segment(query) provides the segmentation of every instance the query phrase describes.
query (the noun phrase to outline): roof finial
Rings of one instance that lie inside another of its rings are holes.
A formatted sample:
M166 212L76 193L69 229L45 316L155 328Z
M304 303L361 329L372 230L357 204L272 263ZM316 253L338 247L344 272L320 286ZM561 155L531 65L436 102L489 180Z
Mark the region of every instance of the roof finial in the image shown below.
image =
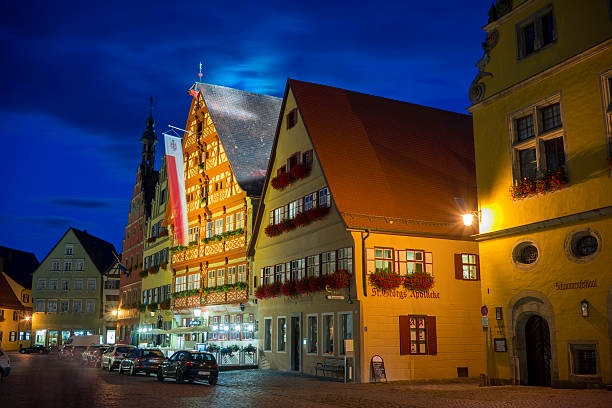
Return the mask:
M199 65L199 71L198 76L201 83L202 76L203 78L202 69L202 62L200 62Z

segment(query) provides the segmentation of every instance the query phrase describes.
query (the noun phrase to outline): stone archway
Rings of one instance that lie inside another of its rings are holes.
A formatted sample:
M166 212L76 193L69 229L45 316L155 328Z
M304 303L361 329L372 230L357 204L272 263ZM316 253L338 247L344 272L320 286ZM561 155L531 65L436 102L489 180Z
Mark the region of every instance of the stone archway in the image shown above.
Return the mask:
M528 290L521 292L512 298L508 305L507 326L509 329L509 335L511 339L508 351L513 374L513 381L518 384L527 385L529 381L528 356L527 343L525 336L526 325L533 316L538 316L544 320L548 333L547 333L550 344L550 359L549 363L550 375L550 380L546 384L553 384L558 381L559 375L557 354L556 331L555 326L554 311L552 305L545 295L537 291Z

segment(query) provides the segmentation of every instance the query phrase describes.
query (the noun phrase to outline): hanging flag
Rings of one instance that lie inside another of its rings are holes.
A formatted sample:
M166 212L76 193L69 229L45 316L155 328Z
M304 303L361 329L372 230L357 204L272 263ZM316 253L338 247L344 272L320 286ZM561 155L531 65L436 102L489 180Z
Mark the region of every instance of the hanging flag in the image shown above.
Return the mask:
M166 160L172 210L174 218L174 230L177 241L174 245L186 245L188 225L187 218L186 193L185 192L184 173L182 143L181 139L164 133L165 139L165 146Z

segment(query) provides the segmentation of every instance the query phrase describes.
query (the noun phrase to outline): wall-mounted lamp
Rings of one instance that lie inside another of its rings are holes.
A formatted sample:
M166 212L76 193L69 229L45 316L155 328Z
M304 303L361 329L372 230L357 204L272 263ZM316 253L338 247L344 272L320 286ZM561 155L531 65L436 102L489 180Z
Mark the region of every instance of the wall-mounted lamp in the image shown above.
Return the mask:
M589 315L589 302L585 299L586 300L582 300L580 304L581 306L581 313L582 317L588 317Z
M202 312L202 310L198 308L197 308L193 310L193 313L195 317L200 317Z
M465 226L471 226L475 217L477 217L480 223L480 218L481 212L479 211L473 211L468 213L462 214L462 216L463 222Z

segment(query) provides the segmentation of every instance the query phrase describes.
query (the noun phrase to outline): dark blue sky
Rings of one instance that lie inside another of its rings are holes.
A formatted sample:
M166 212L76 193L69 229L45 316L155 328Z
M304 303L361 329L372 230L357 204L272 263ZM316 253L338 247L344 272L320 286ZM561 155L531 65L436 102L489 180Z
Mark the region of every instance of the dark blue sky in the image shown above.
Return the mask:
M2 79L0 105L0 137L4 144L1 168L5 185L0 203L0 245L35 253L41 261L70 226L85 230L110 242L120 251L141 148L140 140L149 112L149 95L154 97L154 115L159 139L168 124L184 127L190 100L186 91L196 78L198 62L204 63L204 82L282 97L287 77L299 79L465 113L468 87L477 71L474 65L482 54L481 44L491 0L368 2L277 2L133 1L77 2L71 1L5 1L0 14L0 71ZM162 143L158 143L156 169L161 165Z

